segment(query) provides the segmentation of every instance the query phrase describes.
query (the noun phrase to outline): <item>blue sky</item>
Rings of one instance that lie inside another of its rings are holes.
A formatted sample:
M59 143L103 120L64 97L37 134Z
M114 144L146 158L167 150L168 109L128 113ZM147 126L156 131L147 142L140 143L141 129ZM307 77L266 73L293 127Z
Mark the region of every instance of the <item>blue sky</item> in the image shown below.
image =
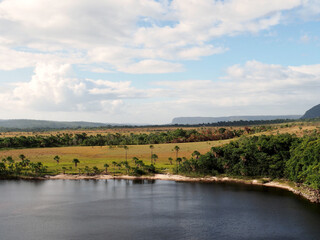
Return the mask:
M320 103L320 2L316 0L233 0L225 1L203 0L130 0L93 2L88 0L71 0L64 2L49 0L0 0L0 99L3 104L0 108L0 119L22 118L72 121L76 120L118 123L170 123L172 118L182 116L207 116L303 114L308 108Z

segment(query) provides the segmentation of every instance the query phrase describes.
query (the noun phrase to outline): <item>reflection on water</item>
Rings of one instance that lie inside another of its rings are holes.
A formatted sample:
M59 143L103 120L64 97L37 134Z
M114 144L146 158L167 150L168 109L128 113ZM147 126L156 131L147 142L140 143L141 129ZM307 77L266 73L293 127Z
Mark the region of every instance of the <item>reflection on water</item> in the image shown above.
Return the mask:
M153 179L147 180L149 179L135 179L133 180L125 180L129 182L133 181L131 182L134 184L153 184L157 181Z
M224 183L179 183L166 181L144 180L50 180L46 181L0 181L0 240L36 240L73 239L77 240L114 239L319 239L320 206L308 202L284 190L263 187Z

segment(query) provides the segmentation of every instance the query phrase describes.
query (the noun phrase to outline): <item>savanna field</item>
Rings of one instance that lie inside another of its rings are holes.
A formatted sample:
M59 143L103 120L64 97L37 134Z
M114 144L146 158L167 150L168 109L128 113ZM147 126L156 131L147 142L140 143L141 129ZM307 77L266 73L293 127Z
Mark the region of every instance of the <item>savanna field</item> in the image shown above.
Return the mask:
M319 132L320 122L295 122L289 123L260 126L240 127L199 127L195 128L189 127L179 128L175 127L135 128L92 129L84 130L67 130L53 131L31 132L1 132L1 138L12 138L24 136L51 136L67 134L73 135L85 133L88 136L104 136L108 134L118 134L128 136L135 134L150 134L155 133L159 134L183 129L185 131L196 131L200 133L217 132L224 128L224 132L231 131L241 131L244 133L240 136L233 136L228 139L209 141L203 140L199 142L182 142L187 140L181 138L172 143L132 145L117 144L113 145L93 146L78 146L82 144L74 146L23 148L14 149L10 148L1 148L0 153L0 159L5 159L10 156L17 162L21 161L19 156L23 155L31 162L41 162L46 168L46 174L55 175L63 172L71 174L83 173L85 166L90 168L97 167L101 172L105 170L105 164L109 164L108 173L125 174L125 167L118 165L126 161L131 166L136 166L133 158L137 158L147 165L150 165L152 160L152 154L156 154L155 165L157 171L164 173L172 173L177 164L176 159L177 157L183 160L190 159L195 151L201 154L207 154L212 148L225 145L231 141L236 141L239 137L243 136L247 137L263 135L292 134L301 137ZM79 163L75 167L74 159L78 159ZM59 162L54 160L55 156L59 156ZM178 151L174 150L177 145L179 147ZM150 145L153 146L151 150Z

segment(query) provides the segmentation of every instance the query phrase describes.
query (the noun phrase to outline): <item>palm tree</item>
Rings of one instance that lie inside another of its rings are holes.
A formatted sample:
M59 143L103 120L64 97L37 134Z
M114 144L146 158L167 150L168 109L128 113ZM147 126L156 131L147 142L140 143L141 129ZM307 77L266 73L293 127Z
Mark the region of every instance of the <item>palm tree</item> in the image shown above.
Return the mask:
M26 158L25 155L21 154L20 153L19 157L21 160L22 161Z
M178 158L178 153L180 149L180 147L179 146L175 146L174 149L176 152L176 158Z
M195 150L192 154L192 157L194 157L195 155L196 159L198 159L200 155L201 155L199 151Z
M105 163L107 164L104 164L105 170L106 175L107 174L107 170L109 166L109 164Z
M115 174L115 167L117 166L117 162L113 161L112 164L114 167L114 176Z
M151 158L153 161L155 165L157 158L158 160L158 155L156 154L152 154Z
M152 145L149 146L149 147L151 151L151 156L150 154L151 158L151 165L153 162L153 158L152 158L154 146Z
M127 152L129 148L128 146L124 145L125 153L125 160L127 163Z
M177 171L179 172L180 163L182 160L180 157L175 159L177 160L176 161L178 166L177 167Z
M57 163L58 164L59 164L60 158L57 154L54 158L54 159Z
M13 158L10 156L9 155L6 159L6 160L9 164L13 164L14 162Z
M126 170L127 174L129 174L130 167L128 163L124 162L123 164Z
M25 167L29 165L30 164L30 160L28 159L24 159L24 161L23 159L21 163L23 167Z
M172 157L169 157L168 159L170 163L170 165L172 165L172 161L173 161Z
M101 171L97 168L99 167L94 166L93 169L94 174L99 174L100 172Z
M75 166L76 168L79 162L80 164L80 161L79 160L75 158L75 160L74 158L72 162L76 165Z
M139 160L137 157L136 157L133 157L132 160L136 165Z

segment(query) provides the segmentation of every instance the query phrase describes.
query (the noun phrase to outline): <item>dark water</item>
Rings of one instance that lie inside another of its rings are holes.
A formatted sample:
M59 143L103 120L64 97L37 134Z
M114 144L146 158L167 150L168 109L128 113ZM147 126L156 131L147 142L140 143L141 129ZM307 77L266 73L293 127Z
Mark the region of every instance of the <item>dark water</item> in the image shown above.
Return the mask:
M0 181L0 240L66 240L125 239L258 239L320 239L320 206L311 203L283 190L262 187L233 184L211 183L179 183L167 181L139 181L113 180L88 181L54 180L50 181Z

